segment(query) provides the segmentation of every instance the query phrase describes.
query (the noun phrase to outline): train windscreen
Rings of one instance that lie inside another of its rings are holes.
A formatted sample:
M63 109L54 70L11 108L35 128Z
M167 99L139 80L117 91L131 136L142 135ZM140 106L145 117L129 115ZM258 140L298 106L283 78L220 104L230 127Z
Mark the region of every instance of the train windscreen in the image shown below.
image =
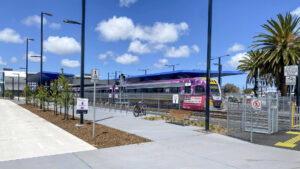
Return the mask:
M219 86L216 84L211 84L211 91L213 96L220 96Z

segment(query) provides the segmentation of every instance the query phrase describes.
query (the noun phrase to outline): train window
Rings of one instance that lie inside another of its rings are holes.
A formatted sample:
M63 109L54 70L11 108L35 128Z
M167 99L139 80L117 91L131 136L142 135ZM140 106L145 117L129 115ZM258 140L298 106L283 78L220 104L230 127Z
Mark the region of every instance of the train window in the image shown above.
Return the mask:
M191 86L185 86L185 91L184 89L185 93L186 94L190 94L191 92Z
M159 93L163 93L164 92L163 88L156 88L158 94Z
M170 93L170 88L165 88L165 93Z
M205 92L204 87L202 86L199 85L195 86L195 93L200 94L204 94Z
M181 88L178 87L171 87L170 89L170 93L179 93L179 89Z

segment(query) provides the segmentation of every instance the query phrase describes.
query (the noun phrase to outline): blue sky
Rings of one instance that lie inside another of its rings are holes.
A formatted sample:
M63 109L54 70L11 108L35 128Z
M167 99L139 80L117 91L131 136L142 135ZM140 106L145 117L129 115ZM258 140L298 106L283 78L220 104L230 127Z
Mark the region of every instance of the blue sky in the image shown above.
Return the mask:
M143 74L139 69L150 68L149 73L154 73L172 70L162 65L169 64L179 64L176 68L177 70L206 69L207 17L208 0L86 0L86 59L85 72L89 73L92 68L99 68L101 78L107 78L107 72L121 71L126 74L133 75ZM44 55L46 59L43 70L59 72L62 66L67 73L80 74L80 26L63 23L64 19L81 21L81 0L3 0L0 9L0 68L7 67L17 69L25 66L25 52L26 44L24 40L27 37L36 39L29 44L30 55L40 55L40 29L39 16L41 11L52 13L53 17L45 16L46 22L44 26ZM257 32L263 32L261 25L265 23L267 19L275 18L278 13L294 12L300 16L300 4L298 0L213 0L212 57L221 56L229 53L232 56L223 58L223 70L235 70L239 58L241 58L249 48ZM223 83L234 83L242 89L245 85L245 75L233 77L223 77ZM29 62L29 72L39 72L39 63L36 57ZM217 66L212 65L212 69L217 70Z

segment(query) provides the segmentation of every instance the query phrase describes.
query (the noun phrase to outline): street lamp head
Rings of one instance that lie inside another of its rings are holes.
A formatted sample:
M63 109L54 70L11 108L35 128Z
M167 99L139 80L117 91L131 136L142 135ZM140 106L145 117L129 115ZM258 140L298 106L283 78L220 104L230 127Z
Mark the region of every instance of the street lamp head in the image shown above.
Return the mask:
M33 57L42 57L40 56L30 56Z
M46 13L42 12L42 14L44 14L48 16L54 16L50 13Z
M70 20L63 20L63 22L73 24L77 24L81 25L82 24L76 21Z
M34 39L32 38L27 38L28 41L34 41Z
M21 69L25 69L27 68L21 67L18 68Z

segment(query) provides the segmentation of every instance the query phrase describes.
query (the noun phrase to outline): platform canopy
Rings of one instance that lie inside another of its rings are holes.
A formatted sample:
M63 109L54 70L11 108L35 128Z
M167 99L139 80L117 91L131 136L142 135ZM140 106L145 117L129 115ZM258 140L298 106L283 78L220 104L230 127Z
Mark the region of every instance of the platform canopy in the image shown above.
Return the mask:
M61 74L62 73L54 72L43 71L42 77L43 81L42 83L51 81L55 79L59 79L58 78ZM30 82L34 82L39 83L40 81L40 73L41 72L37 73L28 77L28 81ZM64 73L64 76L67 77L72 77L75 75L71 74Z
M143 82L148 81L163 80L176 79L187 78L202 77L206 77L206 70L179 70L175 71L167 72L156 73L144 75L133 76L127 77L127 82L132 83ZM240 75L245 73L241 71L222 71L221 74L221 76L225 76ZM218 77L219 72L217 71L212 70L211 73L211 77Z

